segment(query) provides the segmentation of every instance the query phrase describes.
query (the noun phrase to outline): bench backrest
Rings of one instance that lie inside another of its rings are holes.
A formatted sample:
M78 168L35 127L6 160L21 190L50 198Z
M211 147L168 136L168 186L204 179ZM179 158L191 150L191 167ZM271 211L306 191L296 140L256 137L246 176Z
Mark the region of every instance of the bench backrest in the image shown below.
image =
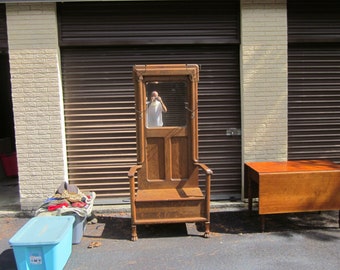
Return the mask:
M133 71L134 75L135 89L137 133L137 154L138 164L143 166L138 172L138 189L159 189L189 187L193 187L198 186L198 170L194 164L198 159L198 144L197 123L198 119L197 110L197 99L198 75L199 69L197 65L186 65L135 65ZM148 106L153 106L151 97L152 91L157 91L167 109L167 113L163 110L162 116L163 122L163 126L150 126L148 119L154 111Z

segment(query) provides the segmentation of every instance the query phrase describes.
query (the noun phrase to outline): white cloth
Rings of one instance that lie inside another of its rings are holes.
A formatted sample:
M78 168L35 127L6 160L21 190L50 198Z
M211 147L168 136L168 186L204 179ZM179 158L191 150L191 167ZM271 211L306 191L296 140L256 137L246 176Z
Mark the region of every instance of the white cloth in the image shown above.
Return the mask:
M162 114L163 110L161 102L160 103L157 99L156 101L152 102L149 103L147 113L148 124L146 125L149 127L158 127L163 126Z

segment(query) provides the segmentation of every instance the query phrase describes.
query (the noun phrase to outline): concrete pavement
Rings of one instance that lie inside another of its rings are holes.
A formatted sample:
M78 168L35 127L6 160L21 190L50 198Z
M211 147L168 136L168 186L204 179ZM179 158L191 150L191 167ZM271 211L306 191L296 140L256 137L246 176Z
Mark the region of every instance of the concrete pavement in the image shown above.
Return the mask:
M308 213L271 215L266 218L266 232L260 233L260 222L256 212L250 217L244 208L234 207L214 207L211 212L211 236L207 239L202 237L204 228L198 224L189 223L185 224L170 224L146 226L142 225L137 227L139 240L135 242L130 241L130 218L128 210L123 208L110 211L97 208L96 215L98 219L98 224L87 224L81 243L72 247L72 253L66 265L64 270L136 269L140 270L147 269L212 269L253 270L257 269L294 270L324 270L338 270L340 266L340 230L338 226L338 212L334 211L318 213ZM20 227L28 221L29 217L21 218L10 216L2 216L0 220L0 269L16 269L14 256L8 241ZM88 248L92 242L100 242L100 247Z

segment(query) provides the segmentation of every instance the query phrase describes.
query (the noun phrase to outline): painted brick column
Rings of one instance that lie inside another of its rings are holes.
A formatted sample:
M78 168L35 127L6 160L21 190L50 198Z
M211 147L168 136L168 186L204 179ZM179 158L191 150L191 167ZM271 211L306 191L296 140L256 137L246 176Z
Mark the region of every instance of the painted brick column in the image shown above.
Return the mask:
M241 80L243 157L244 162L250 161L283 160L287 160L287 140L288 136L287 117L287 100L288 96L287 67L287 19L286 0L241 0L241 46L240 50Z
M62 95L60 73L56 7L55 3L29 3L25 4L6 4L11 79L17 153L18 159L21 206L22 210L31 211L36 209L49 196L54 193L56 189L67 176L65 160L64 120L62 105Z

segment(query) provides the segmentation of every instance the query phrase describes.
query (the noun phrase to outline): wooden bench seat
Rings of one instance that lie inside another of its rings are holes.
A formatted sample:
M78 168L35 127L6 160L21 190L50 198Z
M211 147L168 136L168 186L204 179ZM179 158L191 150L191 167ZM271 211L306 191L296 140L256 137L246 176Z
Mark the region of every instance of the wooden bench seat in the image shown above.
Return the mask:
M135 203L138 210L135 217L135 224L146 224L169 223L198 222L205 222L207 214L205 210L205 197L200 189L201 188L183 188L181 189L160 189L138 190L137 194L135 198Z
M171 188L165 189L154 189L142 190L138 190L136 197L136 202L149 202L162 201L195 200L202 200L205 198L200 188L196 187L192 187L194 188L187 188L175 189Z

